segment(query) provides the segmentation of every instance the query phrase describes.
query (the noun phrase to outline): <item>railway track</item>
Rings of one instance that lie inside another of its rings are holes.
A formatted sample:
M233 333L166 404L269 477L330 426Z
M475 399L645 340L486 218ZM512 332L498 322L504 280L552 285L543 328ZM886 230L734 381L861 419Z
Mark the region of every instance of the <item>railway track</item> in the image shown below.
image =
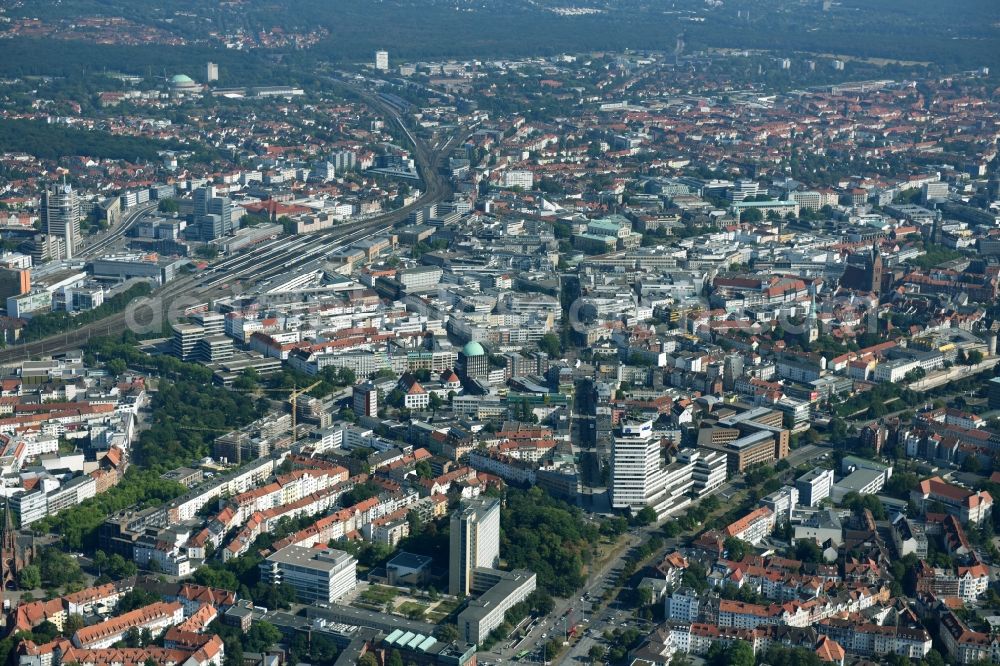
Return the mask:
M171 312L180 310L183 304L195 301L210 301L233 293L236 283L250 285L322 259L337 250L359 240L385 232L407 218L411 212L445 200L453 194L450 182L442 176L440 162L458 142L466 137L470 128L462 126L442 145L432 150L408 128L395 108L377 96L353 84L337 81L359 94L365 101L385 114L401 127L412 144L412 150L425 188L420 197L406 206L368 220L350 223L308 236L279 238L218 262L202 273L180 277L158 289L150 298L150 305L164 318ZM125 311L54 336L22 344L16 344L0 351L0 364L16 362L47 354L79 348L92 338L120 334L132 320L133 315Z

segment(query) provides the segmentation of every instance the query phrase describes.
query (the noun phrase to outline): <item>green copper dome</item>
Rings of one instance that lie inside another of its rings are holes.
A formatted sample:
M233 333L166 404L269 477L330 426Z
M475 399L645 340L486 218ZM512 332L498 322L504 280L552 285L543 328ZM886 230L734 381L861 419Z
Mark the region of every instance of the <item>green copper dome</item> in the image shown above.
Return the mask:
M463 355L467 357L482 356L486 354L486 351L480 343L475 341L471 341L462 348Z

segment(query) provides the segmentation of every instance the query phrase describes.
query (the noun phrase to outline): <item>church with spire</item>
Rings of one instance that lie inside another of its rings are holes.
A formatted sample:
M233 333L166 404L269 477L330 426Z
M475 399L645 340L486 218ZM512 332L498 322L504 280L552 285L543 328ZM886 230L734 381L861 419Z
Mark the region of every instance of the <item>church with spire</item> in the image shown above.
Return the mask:
M872 244L870 251L866 253L857 252L848 256L846 268L840 279L840 286L847 289L864 292L869 292L881 296L884 290L884 265L877 241Z
M3 525L0 529L0 578L2 582L0 589L0 603L6 600L6 593L18 589L17 582L20 571L32 561L34 552L33 540L28 536L29 543L26 545L15 528L9 498L5 501Z
M820 330L819 328L817 308L815 296L815 293L813 292L810 299L810 309L806 321L806 338L808 342L815 342L819 337Z

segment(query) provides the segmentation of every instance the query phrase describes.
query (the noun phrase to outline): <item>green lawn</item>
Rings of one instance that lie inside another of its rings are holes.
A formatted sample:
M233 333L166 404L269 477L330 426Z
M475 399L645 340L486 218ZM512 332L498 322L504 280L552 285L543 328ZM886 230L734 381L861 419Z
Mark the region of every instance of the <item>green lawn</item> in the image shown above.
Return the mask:
M416 620L424 618L428 607L424 604L412 601L405 601L397 607L396 612L407 617L407 618Z
M430 622L437 624L445 620L458 607L459 602L452 600L441 600L439 603L426 613L425 619Z
M369 587L361 593L360 598L363 601L372 604L379 604L383 605L395 599L398 595L398 591L392 588L383 586L374 585Z

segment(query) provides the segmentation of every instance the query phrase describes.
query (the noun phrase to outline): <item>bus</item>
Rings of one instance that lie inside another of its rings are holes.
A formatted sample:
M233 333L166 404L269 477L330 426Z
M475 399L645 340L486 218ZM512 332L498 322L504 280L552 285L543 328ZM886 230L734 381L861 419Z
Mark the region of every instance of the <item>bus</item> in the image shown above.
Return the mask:
M515 661L519 661L529 655L530 651L528 650L522 650L515 655L514 658Z

